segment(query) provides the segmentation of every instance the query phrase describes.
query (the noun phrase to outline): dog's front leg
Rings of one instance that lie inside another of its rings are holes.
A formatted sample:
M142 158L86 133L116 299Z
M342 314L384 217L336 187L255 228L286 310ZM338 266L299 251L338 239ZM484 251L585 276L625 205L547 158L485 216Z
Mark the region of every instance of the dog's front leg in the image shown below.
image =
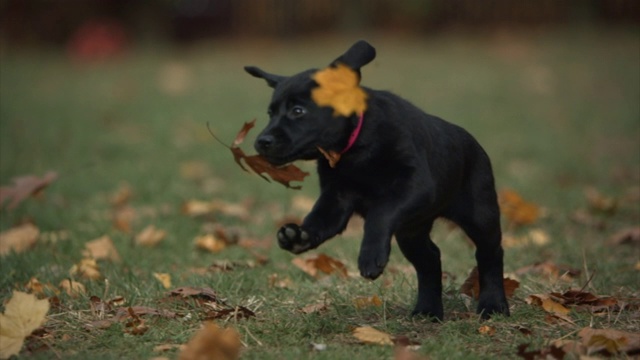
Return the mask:
M338 192L327 189L323 189L322 193L311 211L305 218L302 225L292 224L288 224L282 227L277 234L279 246L283 249L287 250L293 253L298 254L317 247L325 241L342 232L345 228L350 218L354 211L353 201L344 196L340 196Z
M381 275L388 261L391 245L391 240L394 230L393 226L396 222L397 213L397 209L392 206L379 206L369 211L366 217L364 229L364 237L362 241L358 260L358 264L361 276L370 279L375 279Z

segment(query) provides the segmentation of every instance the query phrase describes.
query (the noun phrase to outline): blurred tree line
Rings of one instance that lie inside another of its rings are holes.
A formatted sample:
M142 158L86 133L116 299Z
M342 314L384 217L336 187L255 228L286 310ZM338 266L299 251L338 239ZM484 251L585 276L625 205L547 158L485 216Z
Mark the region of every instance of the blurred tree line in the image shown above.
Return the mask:
M454 27L478 28L483 27L533 27L543 25L594 22L612 23L621 22L640 23L640 1L636 0L0 0L0 38L8 44L66 44L81 29L89 24L101 27L103 32L114 32L126 39L170 39L181 42L217 36L268 36L284 38L314 33L369 29L423 33L432 33Z

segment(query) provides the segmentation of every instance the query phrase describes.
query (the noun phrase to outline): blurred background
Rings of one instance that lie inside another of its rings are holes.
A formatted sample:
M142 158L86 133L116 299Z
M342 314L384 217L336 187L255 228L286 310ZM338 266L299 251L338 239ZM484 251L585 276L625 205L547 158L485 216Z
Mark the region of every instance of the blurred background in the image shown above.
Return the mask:
M139 188L141 199L182 199L224 191L224 196L241 199L246 192L277 198L290 193L276 185L261 184L258 177L245 176L225 149L212 138L206 126L229 144L244 121L258 118L257 127L243 146L252 154L251 139L265 123L270 89L241 70L243 65L257 65L268 71L285 75L327 64L360 38L368 40L378 49L378 58L363 70L363 85L394 91L427 111L468 128L483 144L493 159L499 186L529 189L552 203L567 200L542 190L539 184L553 184L570 197L574 188L580 199L584 184L617 190L640 179L640 35L640 0L549 0L527 1L493 0L146 0L0 0L0 182L5 185L13 176L56 170L68 179L57 184L67 198L81 198L114 188L121 180ZM196 182L185 182L180 171L196 160L196 169ZM310 178L303 191L315 192L315 180Z

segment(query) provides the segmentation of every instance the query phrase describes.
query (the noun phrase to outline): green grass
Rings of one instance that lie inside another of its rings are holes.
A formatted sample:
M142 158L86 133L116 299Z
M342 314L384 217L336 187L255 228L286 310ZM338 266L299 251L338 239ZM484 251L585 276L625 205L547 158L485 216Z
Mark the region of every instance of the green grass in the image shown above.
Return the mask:
M527 295L582 287L587 281L586 272L569 284L530 274L522 275L520 287L511 301L513 316L490 321L497 333L492 337L478 334L478 319L456 319L455 314L468 311L457 290L474 264L473 250L458 232L439 226L433 235L442 251L444 269L450 275L445 284L445 323L435 324L408 316L414 301L416 282L413 274L401 271L408 265L394 245L389 271L374 283L355 277L314 280L290 264L293 257L272 244L277 224L287 214L302 215L290 206L294 195L318 196L317 176L309 176L298 193L239 170L228 151L209 136L207 122L220 138L230 142L244 121L258 117L258 128L264 127L270 92L263 82L244 74L242 65L255 65L283 75L324 65L341 53L354 38L314 38L292 43L218 41L189 48L139 48L112 62L100 64L73 64L57 51L1 52L0 63L0 184L8 184L12 177L55 170L61 174L41 198L27 200L15 210L0 212L0 230L28 221L34 223L48 240L52 233L67 232L67 238L56 242L40 240L33 250L0 258L0 300L9 299L12 290L22 290L31 276L55 285L69 277L68 270L81 259L84 243L106 234L112 238L123 260L118 263L100 261L101 272L109 282L81 280L87 287L87 295L74 299L60 293L61 308L52 309L46 325L50 338L29 340L22 355L37 358L152 358L154 345L186 343L201 324L202 310L189 303L164 303L166 291L153 277L153 272L170 272L174 286L211 287L232 305L242 305L256 311L256 318L225 322L240 331L245 359L318 358L392 358L393 348L360 344L351 335L351 328L365 324L393 334L406 335L422 344L418 352L434 359L514 358L518 344L529 343L534 350L562 337L576 338L575 331L587 325L639 332L640 324L630 311L601 316L572 312L575 325L547 324L544 312L525 303ZM506 249L505 270L511 272L535 262L547 260L596 273L586 290L599 294L638 299L638 245L606 246L606 239L619 229L639 225L640 211L637 195L640 178L640 61L638 29L567 29L544 33L473 35L453 34L430 38L396 38L378 34L368 38L378 49L379 57L362 71L364 85L392 90L428 111L465 127L477 137L492 158L498 188L511 188L544 208L547 215L532 226L508 231L519 235L537 227L550 235L550 242L543 246L528 245ZM110 297L123 296L128 304L172 309L191 316L180 320L147 318L150 330L140 337L126 334L121 323L104 330L85 331L83 325L92 320L88 296ZM214 260L253 260L253 255L241 247L231 247L215 255L195 250L193 240L212 221L226 227L238 226L247 236L271 242L272 246L254 250L268 257L267 265L221 273L195 274L189 269L209 266ZM133 224L135 233L151 223L168 232L167 238L153 250L133 246L132 236L112 227L110 197L123 182L129 184L135 193L130 203L139 215ZM190 199L220 199L234 203L252 199L248 221L226 216L190 218L179 211L183 202ZM605 228L594 228L571 221L572 213L587 206L583 191L587 185L619 200L618 210L612 215L593 215L605 222ZM357 271L358 236L342 236L317 249L343 261L352 272ZM204 177L196 181L182 176L179 168L191 160L206 164ZM379 295L384 306L357 309L353 297ZM330 303L327 312L304 315L298 309L325 299ZM185 86L172 95L159 84L173 73ZM292 279L292 286L284 289L269 287L269 275ZM328 344L325 352L310 351L310 342ZM532 330L530 337L521 334L516 324ZM255 129L243 147L250 153ZM314 164L301 164L312 171ZM44 342L50 348L37 350Z

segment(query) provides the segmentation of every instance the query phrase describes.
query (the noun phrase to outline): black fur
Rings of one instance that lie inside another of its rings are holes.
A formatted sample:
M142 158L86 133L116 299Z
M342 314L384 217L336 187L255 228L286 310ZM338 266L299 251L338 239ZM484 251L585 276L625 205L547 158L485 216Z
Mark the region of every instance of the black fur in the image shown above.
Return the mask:
M357 124L357 116L335 118L331 108L317 106L310 98L310 92L317 84L310 78L316 70L311 69L290 77L269 74L255 67L245 67L247 73L265 80L274 90L269 110L271 120L255 141L256 150L271 162L278 165L301 159L316 159L321 188L320 197L301 225L289 224L278 231L279 246L296 254L315 248L344 230L350 217L355 213L365 217L364 233L357 265L362 276L373 280L382 273L388 261L393 234L404 256L415 266L418 279L418 295L414 313L443 319L441 268L439 248L429 238L434 219L442 217L457 223L475 243L480 282L478 312L486 319L493 313L510 314L503 286L503 251L501 245L500 217L490 160L476 140L462 128L425 113L407 101L389 92L364 88L368 96L362 130L353 147L344 153L334 169L316 148L340 152L346 146L349 136ZM332 63L340 62L358 71L375 57L375 49L361 40Z

